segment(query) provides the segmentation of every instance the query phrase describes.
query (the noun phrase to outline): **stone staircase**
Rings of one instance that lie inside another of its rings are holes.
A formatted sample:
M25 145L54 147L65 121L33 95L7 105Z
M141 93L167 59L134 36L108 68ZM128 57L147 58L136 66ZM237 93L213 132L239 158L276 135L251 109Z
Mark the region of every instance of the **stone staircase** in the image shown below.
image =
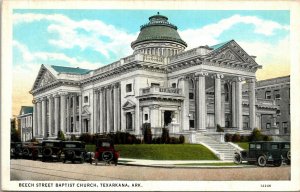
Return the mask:
M221 142L208 135L206 135L202 133L197 133L195 139L195 143L198 143L204 145L217 155L220 160L227 161L233 161L234 156L234 152L237 151L237 148L236 148L230 144L225 142Z

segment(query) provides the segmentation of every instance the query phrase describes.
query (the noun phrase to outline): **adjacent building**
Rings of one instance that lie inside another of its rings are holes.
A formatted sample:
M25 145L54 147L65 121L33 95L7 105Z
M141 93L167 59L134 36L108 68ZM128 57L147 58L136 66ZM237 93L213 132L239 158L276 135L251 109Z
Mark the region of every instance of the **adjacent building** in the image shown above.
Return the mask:
M18 117L19 123L20 135L21 141L28 141L32 139L33 137L33 107L31 106L22 106Z
M265 114L273 116L278 115L279 106L272 98L260 97L256 86L256 71L262 67L255 62L255 57L247 54L237 42L233 40L211 46L200 46L186 51L187 44L180 36L177 31L177 27L169 22L167 17L157 14L149 18L149 22L141 27L140 32L136 40L131 43L133 54L107 65L94 70L51 65L42 65L30 93L33 95L33 136L37 138L56 137L59 130L63 131L67 136L85 133L97 133L101 134L120 131L124 131L137 135L142 135L144 123L150 124L153 134L160 134L163 127L169 128L171 133L178 134L188 134L192 132L215 133L217 125L224 127L227 132L249 133L252 129L263 127ZM270 125L270 130L277 134L276 122Z

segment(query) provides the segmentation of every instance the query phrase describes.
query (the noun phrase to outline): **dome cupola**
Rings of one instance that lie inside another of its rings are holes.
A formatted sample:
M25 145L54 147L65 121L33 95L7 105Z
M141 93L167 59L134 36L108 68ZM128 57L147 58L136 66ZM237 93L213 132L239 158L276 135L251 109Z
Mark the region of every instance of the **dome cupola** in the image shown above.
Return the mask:
M169 22L167 17L159 14L158 11L157 15L152 15L154 16L149 17L149 22L146 24L141 26L139 35L137 39L131 43L131 47L134 49L134 53L141 53L154 55L165 56L171 56L181 52L187 47L187 43L182 40L177 31L177 27Z

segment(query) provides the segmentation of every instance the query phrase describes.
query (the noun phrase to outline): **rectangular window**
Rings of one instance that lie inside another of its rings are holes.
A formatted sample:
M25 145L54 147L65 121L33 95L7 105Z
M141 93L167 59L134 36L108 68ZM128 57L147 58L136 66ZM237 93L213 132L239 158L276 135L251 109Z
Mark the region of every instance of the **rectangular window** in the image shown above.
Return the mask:
M282 125L283 130L284 134L288 134L288 123L287 122L283 122Z
M194 128L194 120L190 120L189 123L190 121L190 128Z
M250 144L250 149L254 149L255 148L255 144Z
M270 129L271 128L271 124L270 123L266 123L266 129Z
M194 93L189 93L189 99L194 99Z
M249 127L248 124L248 122L243 122L243 128L246 129Z
M278 145L279 144L272 144L271 146L271 150L272 148L274 150L279 148Z
M256 149L261 149L261 144L256 144Z
M176 88L176 83L172 83L172 88Z
M145 114L145 121L149 120L148 119L148 114Z
M126 84L126 92L132 92L132 84Z
M159 87L161 85L158 83L151 83L151 87Z
M88 96L84 96L84 103L88 103Z
M266 91L265 94L265 99L271 99L271 91Z

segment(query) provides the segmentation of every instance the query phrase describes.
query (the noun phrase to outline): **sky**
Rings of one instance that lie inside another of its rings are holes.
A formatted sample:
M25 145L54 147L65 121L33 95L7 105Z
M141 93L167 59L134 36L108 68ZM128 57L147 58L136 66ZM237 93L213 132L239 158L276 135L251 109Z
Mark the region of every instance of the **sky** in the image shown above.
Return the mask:
M187 50L202 45L213 45L233 39L250 55L257 55L256 62L264 68L257 71L257 80L261 80L290 74L290 15L289 11L280 10L252 11L237 10L233 11L227 10L222 11L204 10L80 10L14 9L13 15L13 115L18 115L21 106L32 106L32 97L29 93L40 68L41 64L46 64L95 69L118 60L133 53L129 44L137 38L141 25L148 23L148 18L158 12L168 17L170 22L178 27L178 31L181 37L188 45Z

